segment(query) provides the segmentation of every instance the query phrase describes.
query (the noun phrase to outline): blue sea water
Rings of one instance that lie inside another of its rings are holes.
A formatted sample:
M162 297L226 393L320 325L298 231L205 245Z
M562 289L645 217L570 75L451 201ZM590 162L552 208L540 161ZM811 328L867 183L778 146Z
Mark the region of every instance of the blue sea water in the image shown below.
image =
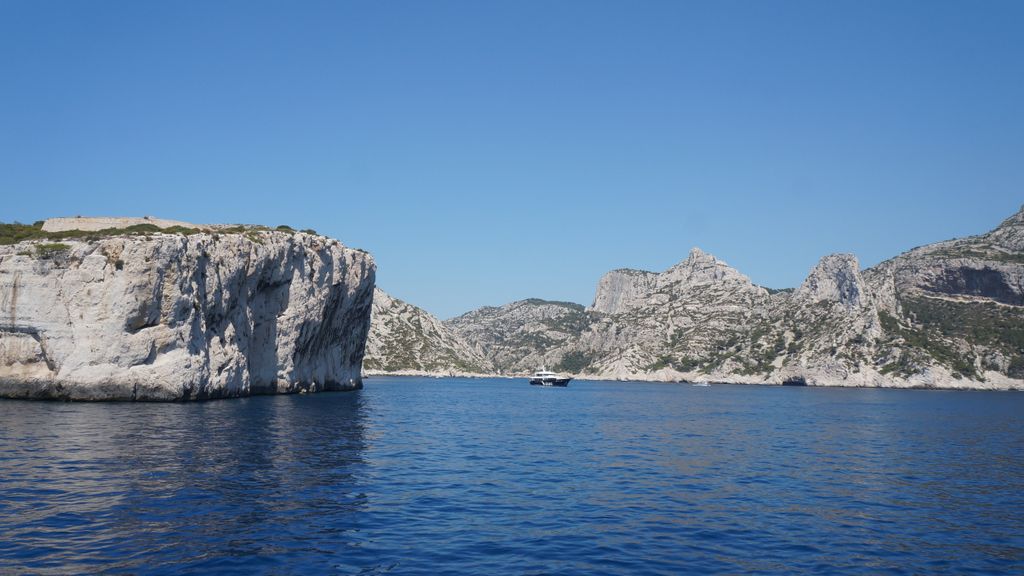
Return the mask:
M0 573L231 574L549 574L816 573L844 574L1024 573L1024 393L954 392L594 382L575 381L566 389L531 387L524 380L373 378L359 392L267 397L184 404L106 404L0 401Z

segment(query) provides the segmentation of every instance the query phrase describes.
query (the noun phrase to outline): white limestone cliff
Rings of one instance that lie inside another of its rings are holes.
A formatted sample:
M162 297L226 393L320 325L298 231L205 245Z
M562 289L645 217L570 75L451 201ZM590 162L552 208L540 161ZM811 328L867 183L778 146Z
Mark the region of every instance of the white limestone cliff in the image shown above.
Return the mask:
M658 274L646 271L629 269L620 269L607 272L599 281L594 300L590 310L608 314L616 314L627 310L642 302L644 296L653 289L658 278Z
M835 302L849 309L856 309L866 305L867 299L864 293L858 260L851 254L832 254L822 258L794 294L794 300L808 303Z
M87 240L69 239L53 244L31 241L0 247L0 397L89 400L177 400L243 396L254 394L350 389L361 386L360 370L369 323L375 272L374 259L364 252L344 247L337 241L316 235L251 229L241 233L152 234L144 236L111 236Z

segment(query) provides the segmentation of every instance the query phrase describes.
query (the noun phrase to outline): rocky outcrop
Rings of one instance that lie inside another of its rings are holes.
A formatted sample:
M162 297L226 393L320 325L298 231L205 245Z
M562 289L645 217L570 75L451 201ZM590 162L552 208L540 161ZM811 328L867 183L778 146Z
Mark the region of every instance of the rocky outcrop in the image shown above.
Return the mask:
M114 235L49 243L36 240L0 247L0 396L86 400L179 400L243 396L254 394L351 389L361 386L360 370L369 323L375 272L374 260L364 252L345 248L337 241L311 234L250 229L233 233Z
M987 234L942 242L917 248L865 271L864 276L875 296L885 334L878 342L878 355L884 359L882 369L886 374L931 386L1021 388L1024 380L1024 213L1024 208Z
M642 374L665 374L677 371L687 372L698 357L713 357L718 350L735 344L766 314L770 296L767 290L754 285L748 278L716 257L694 248L685 260L654 277L654 282L648 291L637 297L627 311L596 317L593 328L581 338L582 353L593 359L588 369L600 377L630 379Z
M881 264L867 274L890 278L894 292L905 294L915 293L968 300L980 299L1018 306L1024 305L1024 207L1020 212L1009 218L994 230L982 235L941 242L917 248Z
M628 269L618 269L605 274L599 281L593 304L589 310L607 314L615 314L626 311L638 304L642 304L644 296L654 288L659 274L647 271Z
M851 254L833 254L822 258L794 294L793 299L805 305L823 302L836 303L848 309L858 309L867 304L858 260Z
M862 274L857 259L851 254L833 254L822 258L799 287L791 294L781 294L775 300L768 320L762 327L765 337L776 342L772 348L759 348L761 363L752 371L754 376L764 377L769 382L801 382L813 385L884 385L886 380L872 371L869 360L871 343L882 334L873 296Z
M379 288L374 291L372 319L363 366L365 374L462 374L485 373L492 371L491 363L479 352L426 311L391 296Z

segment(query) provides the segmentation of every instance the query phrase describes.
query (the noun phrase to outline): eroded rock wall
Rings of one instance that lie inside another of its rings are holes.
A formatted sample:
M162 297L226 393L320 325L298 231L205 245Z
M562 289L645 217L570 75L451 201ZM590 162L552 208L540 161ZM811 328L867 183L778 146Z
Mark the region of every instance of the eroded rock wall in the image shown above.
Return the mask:
M345 248L337 241L312 234L260 231L241 233L111 237L87 241L68 240L59 245L28 242L0 247L0 396L86 400L175 400L246 396L251 394L348 389L361 386L361 365L369 323L375 272L374 259L364 252Z

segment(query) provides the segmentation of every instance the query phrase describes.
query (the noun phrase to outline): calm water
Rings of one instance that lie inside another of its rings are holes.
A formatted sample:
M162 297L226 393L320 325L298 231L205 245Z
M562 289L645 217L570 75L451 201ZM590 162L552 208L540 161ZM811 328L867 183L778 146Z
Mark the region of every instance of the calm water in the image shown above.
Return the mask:
M170 405L0 402L0 573L99 573L375 574L708 573L1000 573L1024 571L1024 393L947 392L573 382L567 389L545 389L510 380L382 378L368 380L364 391Z

